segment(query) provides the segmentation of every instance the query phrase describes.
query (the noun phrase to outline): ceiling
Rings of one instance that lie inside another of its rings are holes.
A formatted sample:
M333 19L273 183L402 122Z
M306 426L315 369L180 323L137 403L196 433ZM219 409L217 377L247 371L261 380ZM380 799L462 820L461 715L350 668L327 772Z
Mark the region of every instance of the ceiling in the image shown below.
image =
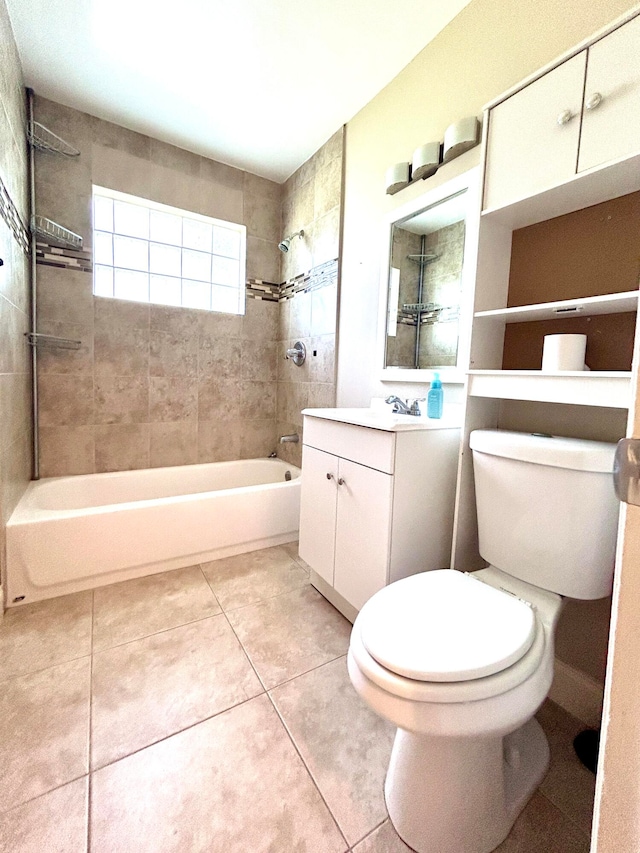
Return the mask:
M371 100L471 0L181 0L177 3L166 0L6 0L27 84L41 95L178 146L280 182L286 179L343 124Z

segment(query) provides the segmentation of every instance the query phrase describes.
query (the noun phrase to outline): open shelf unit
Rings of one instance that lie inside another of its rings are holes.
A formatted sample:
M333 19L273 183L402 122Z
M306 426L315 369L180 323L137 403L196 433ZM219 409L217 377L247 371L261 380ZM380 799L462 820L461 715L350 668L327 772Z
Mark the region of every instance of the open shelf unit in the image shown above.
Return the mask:
M590 297L556 301L523 306L495 309L475 312L474 318L493 318L509 323L556 319L560 317L583 316L592 316L636 311L638 307L638 300L640 296L640 290L601 295Z
M528 370L470 370L468 374L468 392L471 397L485 397L506 400L519 400L627 409L630 405L631 393L631 372L615 371L594 371L551 373Z

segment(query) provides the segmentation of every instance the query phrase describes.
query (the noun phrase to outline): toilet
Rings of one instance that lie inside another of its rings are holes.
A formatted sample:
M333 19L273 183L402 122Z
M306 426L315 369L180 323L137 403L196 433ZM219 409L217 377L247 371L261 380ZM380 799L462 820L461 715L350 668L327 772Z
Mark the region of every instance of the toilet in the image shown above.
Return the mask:
M348 671L355 689L377 714L398 726L385 783L385 797L390 818L401 839L418 853L490 853L506 838L515 820L544 777L550 760L547 740L534 715L548 693L553 677L554 635L564 598L598 599L611 593L619 506L614 494L612 474L615 444L496 430L475 430L471 434L480 553L489 566L471 574L448 569L425 572L391 583L366 602L354 623L348 656Z

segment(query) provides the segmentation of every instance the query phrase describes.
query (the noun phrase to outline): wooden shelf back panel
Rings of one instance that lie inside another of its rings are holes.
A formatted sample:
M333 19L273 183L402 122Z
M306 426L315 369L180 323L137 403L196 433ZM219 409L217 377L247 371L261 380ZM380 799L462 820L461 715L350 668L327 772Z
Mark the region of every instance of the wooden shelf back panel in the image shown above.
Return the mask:
M628 312L588 317L577 317L508 324L505 328L505 334L502 370L539 370L541 367L544 336L550 334L587 334L586 362L591 370L630 371L632 361L636 316L635 312Z
M508 299L508 307L527 305L558 300L579 298L634 290L638 288L640 277L640 192L636 192L514 231L513 236Z

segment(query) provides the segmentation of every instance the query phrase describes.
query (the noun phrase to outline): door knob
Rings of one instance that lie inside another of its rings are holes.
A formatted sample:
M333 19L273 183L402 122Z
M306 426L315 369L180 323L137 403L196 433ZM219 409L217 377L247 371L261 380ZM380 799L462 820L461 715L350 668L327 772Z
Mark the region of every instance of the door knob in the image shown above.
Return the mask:
M615 492L620 501L640 507L640 439L634 438L626 438L619 441L616 448L613 473Z
M339 483L337 484L341 486L345 484L345 480L341 477L340 477L337 482Z
M331 480L333 477L334 476L330 473L326 473L326 476L327 480Z
M558 114L557 119L557 125L562 126L570 122L574 116L570 109L566 109Z
M603 96L597 92L591 95L585 102L585 108L590 111L594 110L600 105L603 100Z

